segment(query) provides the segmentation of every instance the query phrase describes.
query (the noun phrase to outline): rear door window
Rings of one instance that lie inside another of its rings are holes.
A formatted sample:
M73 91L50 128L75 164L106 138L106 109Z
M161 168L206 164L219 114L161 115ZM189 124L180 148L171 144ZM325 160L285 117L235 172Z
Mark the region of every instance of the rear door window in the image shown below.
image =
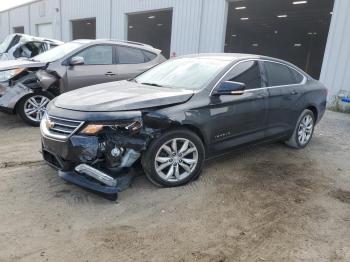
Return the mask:
M142 50L136 48L132 48L123 46L118 46L117 49L118 59L118 63L121 64L136 64L145 63L146 61L145 56Z
M261 88L262 86L262 82L260 70L259 63L258 61L245 61L240 63L233 67L229 73L225 77L224 81L230 81L243 83L246 85L246 89L254 89Z
M266 73L268 84L268 86L279 86L297 84L301 83L303 79L303 77L301 74L287 66L279 63L269 62L264 62L264 65Z

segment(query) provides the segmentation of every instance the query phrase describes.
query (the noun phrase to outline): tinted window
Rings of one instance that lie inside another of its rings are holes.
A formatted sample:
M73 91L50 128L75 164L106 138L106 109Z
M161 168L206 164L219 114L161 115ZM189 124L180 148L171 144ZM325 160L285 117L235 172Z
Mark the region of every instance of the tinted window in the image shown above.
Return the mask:
M278 63L268 62L264 62L266 72L269 86L277 86L284 85L297 84L301 82L303 77L298 73L295 70L291 69L287 66Z
M153 53L147 51L143 51L145 58L145 62L148 62L154 59L157 55Z
M145 57L142 51L142 50L134 48L119 46L117 47L118 51L118 58L119 64L135 64L144 63L145 61Z
M300 83L302 82L304 77L298 72L296 70L290 69L292 73L293 74L296 81L296 83Z
M113 62L113 55L112 46L106 45L97 45L99 46L95 46L88 48L74 56L79 56L84 58L84 63L88 65L99 65L112 64Z
M260 88L262 87L261 82L261 76L259 67L259 63L256 61L248 61L237 64L231 71L230 71L225 79L225 81L231 81L243 83L246 85L246 89L253 89Z

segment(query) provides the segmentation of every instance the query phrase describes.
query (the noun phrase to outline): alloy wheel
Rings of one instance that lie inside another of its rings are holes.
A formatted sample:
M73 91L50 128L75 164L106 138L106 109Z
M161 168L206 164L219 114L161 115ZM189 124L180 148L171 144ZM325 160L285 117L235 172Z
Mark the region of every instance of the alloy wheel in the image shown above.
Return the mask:
M27 118L35 122L40 122L46 110L47 105L50 101L50 99L42 95L37 95L29 97L25 102L24 105L24 112Z
M155 158L155 169L158 175L164 180L170 182L176 182L181 181L187 178L195 169L198 163L198 151L195 145L190 140L183 138L173 138L162 145L158 151Z
M304 145L308 143L312 135L314 125L314 121L312 116L310 114L306 114L300 122L298 129L298 140L301 145Z

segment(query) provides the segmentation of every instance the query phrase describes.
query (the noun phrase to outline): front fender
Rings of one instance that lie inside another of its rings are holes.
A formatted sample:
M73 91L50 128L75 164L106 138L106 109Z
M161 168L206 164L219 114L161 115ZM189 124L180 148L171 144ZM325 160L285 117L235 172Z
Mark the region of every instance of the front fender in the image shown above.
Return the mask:
M53 86L56 81L57 81L57 77L52 74L49 73L45 70L40 70L36 72L36 76L38 79L39 86L44 90L46 90Z
M22 98L27 95L33 93L33 90L27 87L21 83L17 83L13 86L9 86L8 84L0 83L0 107L3 107L9 109L9 110L14 112L16 105L21 99Z

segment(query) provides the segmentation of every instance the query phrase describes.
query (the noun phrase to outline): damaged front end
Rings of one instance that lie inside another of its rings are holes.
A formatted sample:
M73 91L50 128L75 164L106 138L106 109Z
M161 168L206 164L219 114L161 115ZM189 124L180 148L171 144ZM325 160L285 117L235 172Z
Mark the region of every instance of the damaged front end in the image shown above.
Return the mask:
M0 108L4 111L10 113L14 113L16 105L21 98L33 92L33 88L37 88L37 79L34 71L32 71L27 69L19 68L8 70L0 71Z
M46 64L42 63L32 63L26 62L29 64L22 65L2 66L0 69L0 109L8 113L15 113L16 109L16 106L22 98L29 95L39 91L47 91L56 96L60 94L58 87L60 87L56 84L59 79L55 74L46 72ZM18 63L18 61L14 61L13 63Z
M42 143L42 151L44 159L52 166L59 170L59 176L65 180L106 196L114 200L117 196L117 193L128 187L131 182L132 176L128 174L129 170L140 158L143 151L145 151L151 139L159 134L159 130L145 127L141 113L129 120L122 120L115 122L87 122L63 119L46 115L41 123Z

